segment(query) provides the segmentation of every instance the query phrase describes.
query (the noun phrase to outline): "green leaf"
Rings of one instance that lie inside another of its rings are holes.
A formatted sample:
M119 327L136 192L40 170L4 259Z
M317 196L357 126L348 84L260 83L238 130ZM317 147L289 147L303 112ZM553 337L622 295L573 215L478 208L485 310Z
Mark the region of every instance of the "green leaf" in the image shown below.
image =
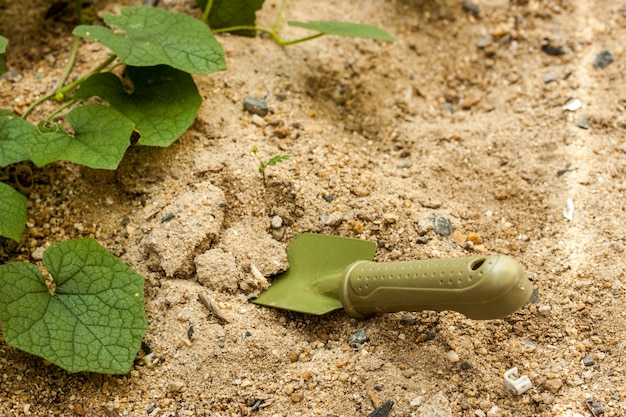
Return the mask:
M142 145L167 147L181 136L193 122L194 118L202 103L202 99L192 78L189 74L165 65L151 67L140 67L126 66L126 73L133 86L132 91L127 91L118 77L110 73L100 73L92 75L81 86L74 98L85 100L93 96L97 96L106 101L114 108L134 122L136 131L142 136L137 144Z
M7 44L8 44L8 39L2 36L0 36L0 54L1 54L5 53Z
M327 21L317 21L305 22L289 21L287 25L291 26L304 28L316 31L324 34L355 37L380 40L385 41L396 41L395 38L385 31L375 26L364 24L360 24L347 22Z
M27 200L23 195L6 184L0 182L0 214L0 236L7 237L17 242L20 242L27 218Z
M9 110L0 110L0 167L2 167L29 159L28 149L26 144L29 138L36 134L37 130L35 126L22 119Z
M106 14L104 20L108 24L118 29L114 30L104 27L84 25L74 28L74 34L101 43L111 49L125 64L137 66L152 66L164 64L191 73L206 74L225 69L224 51L208 27L198 20L189 16L151 7L124 7L119 15Z
M0 266L0 322L6 342L12 346L50 361L70 372L86 371L110 374L125 374L129 372L147 327L144 309L143 278L92 239L79 239L54 244L44 254L44 262L55 282L56 288L53 292L48 289L42 274L33 264L14 262Z
M40 132L28 142L31 160L39 167L55 161L66 160L97 169L116 169L130 143L130 138L134 126L133 122L115 109L101 105L92 104L75 108L67 114L67 118L74 130L74 136L68 135L61 125L54 125L46 130L40 124Z
M227 28L237 26L255 26L256 20L256 13L262 6L265 0L213 0L212 7L209 16L209 26L214 29ZM255 30L240 30L238 31L233 31L234 34L253 37L257 34ZM208 0L197 0L198 6L204 11Z

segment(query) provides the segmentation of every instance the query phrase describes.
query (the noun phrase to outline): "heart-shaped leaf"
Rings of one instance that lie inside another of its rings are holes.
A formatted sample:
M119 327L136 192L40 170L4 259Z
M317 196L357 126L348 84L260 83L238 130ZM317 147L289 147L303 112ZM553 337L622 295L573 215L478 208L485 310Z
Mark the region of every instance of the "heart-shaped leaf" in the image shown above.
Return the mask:
M142 136L137 144L142 145L167 147L181 136L193 122L196 114L202 103L202 99L192 78L188 73L163 65L151 67L140 67L126 66L126 73L132 85L132 90L127 91L118 77L110 73L100 73L92 75L82 85L74 97L80 99L87 99L93 96L97 96L106 101L114 108L134 122L136 131Z
M256 21L256 11L262 7L264 0L213 0L209 17L209 23L211 28L216 29L238 26L254 26ZM252 30L240 30L232 32L238 35L254 37L257 31ZM197 0L198 6L204 11L208 0Z
M116 28L116 30L98 26L80 25L73 30L74 34L103 44L113 51L121 61L129 65L140 66L152 66L164 64L191 73L206 74L226 69L223 49L208 27L198 20L189 16L152 7L129 7L122 9L121 15L106 14L104 19L106 23Z
M388 41L396 41L395 38L385 31L375 26L364 24L360 24L347 22L327 21L315 21L305 22L289 21L287 25L291 26L304 28L316 31L324 34L355 37Z
M43 166L54 161L67 160L93 168L100 169L116 169L130 143L130 137L133 131L134 123L116 110L107 106L92 104L75 108L67 114L67 118L74 130L74 136L69 135L59 124L45 130L42 125L37 135L30 138L28 145L31 160L38 166Z
M0 236L7 237L17 242L20 242L22 233L24 229L27 218L27 208L26 206L27 200L23 195L6 184L0 183L0 214Z
M26 145L28 138L36 135L36 127L21 118L9 110L0 110L0 167L27 160L29 159L29 154Z
M92 239L79 239L54 244L44 254L44 262L53 278L56 286L53 292L47 287L42 273L32 264L16 262L0 265L0 322L6 342L10 345L48 360L70 372L87 371L110 374L125 374L129 372L147 327L144 309L143 278Z

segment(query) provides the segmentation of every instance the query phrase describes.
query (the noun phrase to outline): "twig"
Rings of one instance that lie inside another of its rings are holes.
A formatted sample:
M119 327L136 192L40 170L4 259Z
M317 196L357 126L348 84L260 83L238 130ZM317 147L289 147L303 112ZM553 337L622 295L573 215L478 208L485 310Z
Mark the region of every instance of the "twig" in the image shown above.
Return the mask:
M200 293L199 292L198 297L199 299L220 322L225 323L229 323L230 321L225 317L221 311L215 304L212 300L207 298L204 294Z

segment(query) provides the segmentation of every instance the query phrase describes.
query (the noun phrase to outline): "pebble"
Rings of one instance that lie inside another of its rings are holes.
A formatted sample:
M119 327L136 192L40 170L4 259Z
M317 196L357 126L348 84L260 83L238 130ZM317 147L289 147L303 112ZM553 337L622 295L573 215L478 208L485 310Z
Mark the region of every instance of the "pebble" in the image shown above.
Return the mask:
M589 367L594 365L595 363L593 356L589 355L587 355L582 361L584 365L585 366Z
M401 321L402 319L403 324L408 325L414 325L417 321L416 317L413 314L409 313L404 313L402 316Z
M593 66L597 69L602 69L604 68L614 61L614 57L612 55L608 50L604 50L597 55L594 61Z
M348 344L352 347L356 349L360 348L362 345L368 341L368 338L366 333L367 327L364 327L358 331L350 336L348 340Z
M563 385L563 381L559 378L554 378L556 379L549 379L545 382L544 387L546 390L553 394L556 394L560 389Z
M478 18L479 16L479 6L475 3L468 1L464 1L462 6L463 10L464 10L472 14L474 17Z
M265 126L266 123L264 119L256 114L254 114L251 119L252 123L256 125L257 126L261 127Z
M577 119L575 123L577 127L584 129L589 129L590 127L589 121L588 121L587 117L583 116L581 116L581 117Z
M438 235L444 237L450 236L453 232L453 226L448 218L441 216L437 216L435 215L430 218L433 228L434 232Z
M271 218L271 227L275 229L282 227L283 223L283 218L277 215Z
M389 400L386 402L381 406L367 416L368 417L387 417L389 414L394 402L393 400Z
M250 113L263 117L269 113L269 107L267 103L264 99L246 96L243 100L243 105L244 109Z
M325 225L336 226L340 224L343 220L343 214L340 212L334 212L329 215L324 215L320 216L320 222Z
M459 361L460 359L458 355L454 350L451 350L447 352L445 356L448 361L455 363Z
M295 392L290 395L290 400L295 403L298 403L302 401L304 397L302 393L300 392Z
M594 417L596 416L600 416L604 414L604 409L601 403L597 401L595 401L591 399L586 399L585 402L589 410L592 414Z
M563 107L563 110L573 112L581 108L583 106L582 105L581 101L577 98L567 102Z

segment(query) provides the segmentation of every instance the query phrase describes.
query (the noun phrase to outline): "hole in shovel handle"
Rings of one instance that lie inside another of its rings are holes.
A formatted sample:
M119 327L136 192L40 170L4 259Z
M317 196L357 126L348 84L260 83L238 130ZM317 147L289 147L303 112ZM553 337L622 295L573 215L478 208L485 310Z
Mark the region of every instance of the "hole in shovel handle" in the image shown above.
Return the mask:
M474 271L478 270L483 264L485 261L484 257L483 259L478 259L472 262L472 263L470 266L471 270Z

